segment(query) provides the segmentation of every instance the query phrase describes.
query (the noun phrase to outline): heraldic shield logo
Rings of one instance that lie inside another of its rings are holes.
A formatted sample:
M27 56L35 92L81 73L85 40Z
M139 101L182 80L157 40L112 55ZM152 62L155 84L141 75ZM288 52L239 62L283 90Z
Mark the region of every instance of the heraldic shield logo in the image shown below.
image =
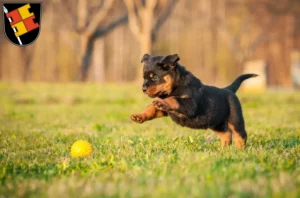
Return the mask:
M41 3L3 3L3 7L4 31L8 39L14 44L20 46L24 46L32 44L36 40L39 35L40 29L41 7Z

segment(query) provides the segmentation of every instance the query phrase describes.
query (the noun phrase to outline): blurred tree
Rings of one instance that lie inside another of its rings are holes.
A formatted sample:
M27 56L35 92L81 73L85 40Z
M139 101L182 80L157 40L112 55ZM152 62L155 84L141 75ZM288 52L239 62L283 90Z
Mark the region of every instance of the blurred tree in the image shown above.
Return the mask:
M235 1L230 1L220 0L222 6L219 6L219 8L224 10L220 12L225 14L218 18L218 31L222 39L227 43L235 61L236 72L241 73L242 68L244 64L252 55L255 50L270 39L270 31L276 26L277 22L281 16L289 13L296 5L300 1L294 0L285 0L281 3L275 2L271 0L255 1L251 0ZM233 20L229 20L225 13L229 13L231 9L232 10L236 10L240 8L239 17L239 27L236 27L236 30L232 29L229 24ZM250 39L246 39L243 37L251 32L250 26L251 20L255 20L257 25L259 25L260 32L256 34L256 36ZM269 20L267 21L261 19L262 15L257 14L262 9L267 10L265 11L263 17ZM285 37L281 34L281 38ZM256 13L256 15L252 14Z
M30 70L30 66L32 65L32 61L35 54L35 48L34 42L33 44L26 47L20 48L19 48L22 60L23 69L21 72L22 80L25 82L29 80ZM42 2L42 13L45 13L50 6L51 6L51 2L49 1L46 1ZM31 2L35 2L39 3L42 1L38 1L36 0Z
M141 76L136 67L139 60L144 53L162 54L173 53L178 53L182 59L180 62L205 82L221 86L227 83L242 72L244 62L258 59L266 61L269 69L268 77L271 86L290 86L290 55L292 51L300 49L300 0L283 0L279 3L273 0L177 0L122 0L48 0L43 2L43 16L42 31L37 41L31 46L20 48L13 45L6 39L4 31L0 31L0 76L2 80L11 81L72 81L76 75L80 79L101 82L109 82L132 81ZM129 18L130 24L122 26Z
M269 54L268 61L269 65L269 69L268 73L269 77L269 82L271 86L292 87L291 70L291 55L294 49L296 49L295 43L295 39L293 35L296 31L295 32L296 27L294 22L297 18L296 14L299 10L300 0L282 0L280 4L270 0L265 0L264 5L269 15L270 15L276 18L276 22L269 38L276 38L272 40L270 39L266 40L272 54Z
M2 56L3 56L2 52L2 48L1 48L3 41L4 37L2 38L0 38L0 59L1 61L2 60ZM0 60L0 79L1 81L2 77L2 76L4 72L3 71L3 66L2 65ZM0 20L0 27L3 27L3 20Z
M129 27L135 37L138 41L140 45L140 58L146 53L152 54L152 43L156 35L160 28L169 16L173 10L178 0L124 0L127 7L129 19ZM137 74L137 78L141 77Z
M28 81L29 77L29 74L31 63L32 62L35 51L35 45L30 45L25 48L21 48L22 52L21 55L22 53L23 62L24 66L23 77L22 76L24 82Z
M67 0L63 2L62 0L56 0L63 9L64 7L64 11L68 16L68 20L70 24L73 28L80 36L80 70L77 79L84 81L87 77L88 72L94 47L95 40L105 35L119 25L124 23L128 21L127 14L120 16L114 20L110 19L116 17L109 17L113 10L117 1L118 0L103 0L95 2L90 2L86 0L77 0L77 4L72 0ZM104 67L104 65L101 66Z
M251 41L248 39L246 43L243 38L249 30L249 25L251 18L249 11L247 7L246 1L237 2L233 1L226 4L225 0L221 0L222 3L219 9L222 9L221 13L224 13L218 19L218 25L217 23L218 32L221 38L227 43L235 61L235 67L237 73L241 73L243 65L246 60L251 54L261 43L267 34L270 27L274 22L275 18L271 18L271 19L267 25L265 23L265 29L264 27L259 35ZM230 10L236 11L238 9L240 9L239 15L239 19L237 23L240 26L232 28L229 23L234 20L229 20L229 17L225 14L230 12Z

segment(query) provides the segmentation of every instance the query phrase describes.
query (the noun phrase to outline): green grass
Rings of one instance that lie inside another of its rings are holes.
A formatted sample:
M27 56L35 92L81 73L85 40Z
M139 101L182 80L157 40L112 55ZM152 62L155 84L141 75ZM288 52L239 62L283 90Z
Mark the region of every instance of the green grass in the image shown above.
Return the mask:
M218 138L209 130L194 130L180 127L167 118L163 118L140 124L131 123L129 115L142 110L152 101L142 94L139 86L129 85L61 84L7 84L1 83L0 91L0 197L147 197L300 197L300 93L293 92L285 93L248 94L239 92L239 97L242 103L248 136L248 147L244 150L237 150L233 147L221 150ZM73 142L80 139L88 140L93 145L93 156L83 159L71 159L69 150Z

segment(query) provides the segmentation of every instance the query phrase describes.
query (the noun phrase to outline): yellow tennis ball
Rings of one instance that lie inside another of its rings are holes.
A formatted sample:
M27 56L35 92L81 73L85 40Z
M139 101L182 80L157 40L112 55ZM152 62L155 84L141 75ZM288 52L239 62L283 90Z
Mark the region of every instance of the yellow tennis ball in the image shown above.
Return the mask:
M87 157L91 155L92 153L92 147L90 143L84 140L79 140L75 142L74 142L72 146L71 147L70 151L71 155L73 158L82 157Z

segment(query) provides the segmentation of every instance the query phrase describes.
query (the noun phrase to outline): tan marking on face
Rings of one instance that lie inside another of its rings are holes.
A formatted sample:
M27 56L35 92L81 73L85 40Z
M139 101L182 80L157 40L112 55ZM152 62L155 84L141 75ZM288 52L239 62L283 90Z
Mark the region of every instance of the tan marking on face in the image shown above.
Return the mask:
M153 73L150 73L149 76L151 79L153 77Z
M164 75L164 79L166 82L164 84L164 91L166 91L169 95L172 91L174 81L170 75L166 75L165 77Z
M169 94L172 92L173 85L174 81L171 77L170 75L167 75L163 77L165 81L166 82L158 85L153 85L149 86L146 92L147 95L151 96L155 95L160 92L163 92Z
M162 88L162 85L150 85L147 90L146 93L147 95L152 96L156 95Z

